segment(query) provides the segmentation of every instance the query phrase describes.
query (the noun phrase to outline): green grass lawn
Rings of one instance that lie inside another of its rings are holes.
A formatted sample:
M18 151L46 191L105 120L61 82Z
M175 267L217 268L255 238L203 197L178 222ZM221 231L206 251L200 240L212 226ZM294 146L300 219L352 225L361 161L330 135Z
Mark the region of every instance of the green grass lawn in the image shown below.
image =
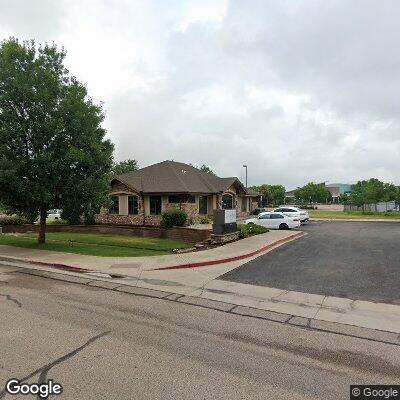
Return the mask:
M307 210L311 218L318 218L341 219L396 219L400 219L400 212L375 213L370 212L352 211L335 211L313 210Z
M0 245L7 245L32 249L40 249L81 254L111 257L127 257L150 256L167 254L171 253L173 249L181 249L193 247L192 245L181 241L165 239L138 237L119 235L72 233L58 232L60 233L46 233L46 245L37 245L37 233L29 233L14 235L0 235ZM69 243L72 239L73 243Z

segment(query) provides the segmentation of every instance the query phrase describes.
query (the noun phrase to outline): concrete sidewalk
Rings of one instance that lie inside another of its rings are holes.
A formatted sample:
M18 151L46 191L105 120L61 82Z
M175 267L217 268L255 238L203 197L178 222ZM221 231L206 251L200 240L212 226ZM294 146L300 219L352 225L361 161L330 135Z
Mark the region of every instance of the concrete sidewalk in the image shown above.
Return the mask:
M148 270L168 268L172 267L177 268L195 266L197 264L230 262L232 258L245 258L249 255L255 252L260 251L267 246L273 246L275 242L280 242L303 234L303 232L295 231L282 231L276 230L234 242L218 247L212 249L185 253L146 257L108 257L92 256L43 250L29 249L10 246L0 246L0 257L5 258L11 258L17 261L23 261L53 265L74 267L94 271L120 273L136 276L138 270Z

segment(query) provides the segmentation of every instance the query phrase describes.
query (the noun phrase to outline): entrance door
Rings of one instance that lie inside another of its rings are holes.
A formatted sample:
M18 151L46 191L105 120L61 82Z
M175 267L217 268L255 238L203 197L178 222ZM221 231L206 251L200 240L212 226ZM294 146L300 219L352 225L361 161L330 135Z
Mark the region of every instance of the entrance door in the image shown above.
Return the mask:
M222 197L222 209L233 209L233 196L229 194L224 194Z

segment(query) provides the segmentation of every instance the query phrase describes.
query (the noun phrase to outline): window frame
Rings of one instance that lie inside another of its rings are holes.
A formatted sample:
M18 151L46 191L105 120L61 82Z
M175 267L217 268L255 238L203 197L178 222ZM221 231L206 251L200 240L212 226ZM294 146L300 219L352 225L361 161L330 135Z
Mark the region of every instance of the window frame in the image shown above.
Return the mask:
M178 204L182 203L182 195L168 195L168 203L171 204ZM171 200L175 200L176 201L171 201Z
M156 195L152 196L149 196L149 215L161 215L162 213L162 196ZM157 206L155 209L155 212L152 212L152 198L154 202L155 199L159 200L159 211Z
M109 208L109 214L112 215L119 215L120 202L119 195L114 195L110 196L112 203L112 204Z
M242 197L241 200L241 212L247 212L248 210L248 198L246 197Z
M128 215L138 215L139 213L139 205L138 196L132 195L128 195ZM133 199L132 212L130 212L130 199Z
M204 195L200 195L199 198L199 215L208 215L208 196ZM202 211L206 210L206 212L205 213ZM205 209L203 208L205 205ZM204 203L201 202L204 201Z
M196 202L196 196L192 194L186 194L182 196L182 202L184 203L191 204L195 204Z

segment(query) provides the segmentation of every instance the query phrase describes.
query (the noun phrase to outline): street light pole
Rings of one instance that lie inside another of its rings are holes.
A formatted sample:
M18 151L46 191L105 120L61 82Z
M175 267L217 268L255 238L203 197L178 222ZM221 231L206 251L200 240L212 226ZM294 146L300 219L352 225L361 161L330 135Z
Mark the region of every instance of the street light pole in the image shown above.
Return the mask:
M243 165L243 166L246 170L245 185L245 186L247 190L248 182L248 167L247 165Z

